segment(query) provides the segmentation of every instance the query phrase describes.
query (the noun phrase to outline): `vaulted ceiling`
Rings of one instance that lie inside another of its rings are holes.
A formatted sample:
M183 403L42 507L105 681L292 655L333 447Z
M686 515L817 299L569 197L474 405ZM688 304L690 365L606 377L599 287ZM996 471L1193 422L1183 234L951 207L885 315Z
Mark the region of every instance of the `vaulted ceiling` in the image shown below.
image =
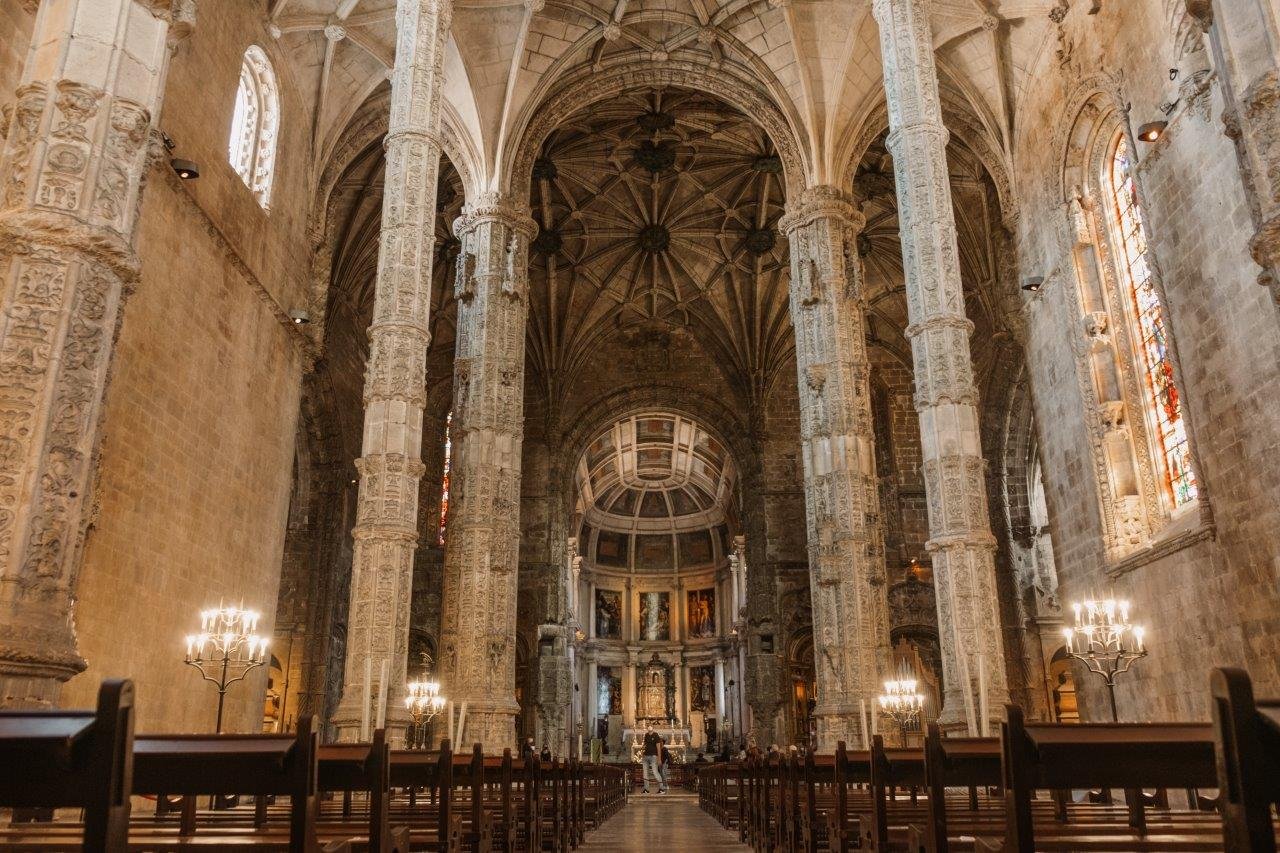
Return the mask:
M562 82L577 73L627 65L681 63L716 69L766 94L785 114L804 157L811 182L833 182L843 171L851 152L847 145L882 102L878 31L867 0L454 0L453 22L445 59L445 109L471 158L478 189L497 184L531 115ZM394 57L394 0L266 0L266 14L290 63L292 82L316 105L312 132L317 166L326 160L358 106L385 81ZM994 151L1008 153L1016 119L1018 98L1046 51L1053 0L932 0L934 39L942 81L960 95Z
M743 114L702 93L666 89L629 94L582 111L565 122L547 141L535 166L531 206L541 229L531 251L531 367L544 375L556 374L563 383L573 379L608 336L639 330L688 329L738 385L764 380L785 363L794 346L788 315L786 244L775 228L785 201L780 162L763 130Z

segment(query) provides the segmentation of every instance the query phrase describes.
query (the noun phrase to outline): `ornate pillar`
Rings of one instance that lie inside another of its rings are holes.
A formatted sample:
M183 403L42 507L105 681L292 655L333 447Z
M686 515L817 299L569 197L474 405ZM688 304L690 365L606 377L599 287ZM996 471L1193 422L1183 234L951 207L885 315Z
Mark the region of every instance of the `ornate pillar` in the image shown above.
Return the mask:
M436 197L441 148L438 136L443 54L452 12L452 0L398 0L396 17L397 43L388 134L385 141L386 173L374 310L364 392L365 414L356 523L343 696L333 719L341 741L358 738L364 708L373 722L383 660L388 663L387 721L398 739L407 721L401 693L405 682L413 560L418 538L419 485L424 468L421 458L422 432ZM365 695L364 675L367 665L372 675L371 695Z
M1235 144L1244 188L1255 230L1247 246L1255 262L1263 269L1257 281L1270 288L1274 303L1280 306L1280 169L1275 168L1280 159L1280 59L1274 43L1279 22L1276 5L1266 0L1188 0L1186 7L1206 32L1213 55L1213 71L1222 81L1224 100L1223 122L1225 133Z
M0 154L0 449L0 707L48 707L57 703L62 683L86 667L76 648L72 609L100 444L102 404L124 303L139 281L139 260L133 244L147 170L163 146L150 144L163 92L170 39L190 30L192 4L119 0L45 2L38 12L22 81L0 124L5 139Z
M965 316L956 234L946 157L947 131L942 122L926 0L873 0L873 12L879 24L890 130L887 142L894 161L910 324L906 332L911 341L931 539L926 543L933 559L946 691L941 717L946 723L964 719L966 702L960 684L976 689L979 655L985 660L989 707L997 714L1008 698L994 570L995 539L991 534L969 341L972 324Z
M879 511L867 354L863 278L855 240L865 221L848 197L834 187L813 187L799 194L778 226L787 233L791 259L791 312L796 333L814 634L817 701L815 711L819 751L830 752L841 739L851 746L861 743L859 699L870 700L876 691L878 673L886 658L889 634L884 561L876 546L875 532Z
M515 746L514 646L520 529L519 522L522 441L528 242L537 229L523 202L488 194L468 205L453 229L462 243L455 286L458 309L457 351L455 356L453 481L456 497L447 534L442 631L444 688L455 703L468 702L468 740L481 742L488 753Z

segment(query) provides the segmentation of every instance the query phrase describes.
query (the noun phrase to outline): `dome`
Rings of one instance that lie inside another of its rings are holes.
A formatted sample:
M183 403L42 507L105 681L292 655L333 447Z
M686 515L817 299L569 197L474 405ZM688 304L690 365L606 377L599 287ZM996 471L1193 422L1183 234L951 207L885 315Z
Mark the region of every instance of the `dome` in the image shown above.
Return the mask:
M581 520L580 549L596 567L651 572L667 572L719 565L730 549L728 542L735 468L724 446L699 424L685 416L661 412L635 415L619 420L596 436L580 459L576 473L579 512Z

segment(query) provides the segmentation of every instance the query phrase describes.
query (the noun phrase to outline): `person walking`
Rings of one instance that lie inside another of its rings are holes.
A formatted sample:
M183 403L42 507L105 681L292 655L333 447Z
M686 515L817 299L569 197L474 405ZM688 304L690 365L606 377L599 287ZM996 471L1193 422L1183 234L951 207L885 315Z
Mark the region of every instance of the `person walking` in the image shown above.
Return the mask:
M661 772L660 760L662 744L661 737L653 730L651 725L647 725L643 743L643 793L650 793L649 780L651 773L659 786L659 793L665 793L666 789L665 780Z

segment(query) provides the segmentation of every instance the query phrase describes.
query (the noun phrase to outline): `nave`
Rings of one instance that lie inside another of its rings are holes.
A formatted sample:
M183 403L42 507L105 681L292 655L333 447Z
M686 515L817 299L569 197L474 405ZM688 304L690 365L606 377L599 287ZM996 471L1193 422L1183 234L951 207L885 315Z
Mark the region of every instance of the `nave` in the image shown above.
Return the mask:
M169 851L197 846L246 850L349 851L601 851L605 853L657 850L756 851L1038 851L1275 851L1280 785L1280 699L1257 700L1244 670L1218 669L1212 677L1213 723L1028 723L1018 705L1007 705L998 738L949 735L930 722L922 748L888 747L878 733L867 750L849 750L841 741L833 754L749 750L739 759L681 767L669 792L634 795L638 767L567 760L486 756L482 743L455 755L446 739L438 750L391 750L385 728L375 729L370 742L320 746L313 717L301 720L296 734L134 734L134 689L128 680L103 682L95 711L0 711L0 808L12 808L11 823L0 831L0 850Z
M709 814L699 809L697 797L676 788L667 794L640 795L630 798L626 807L602 825L599 832L593 834L581 849L590 853L660 853L664 851L699 851L703 853L746 853L750 848L739 841L734 833L718 824Z

